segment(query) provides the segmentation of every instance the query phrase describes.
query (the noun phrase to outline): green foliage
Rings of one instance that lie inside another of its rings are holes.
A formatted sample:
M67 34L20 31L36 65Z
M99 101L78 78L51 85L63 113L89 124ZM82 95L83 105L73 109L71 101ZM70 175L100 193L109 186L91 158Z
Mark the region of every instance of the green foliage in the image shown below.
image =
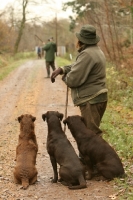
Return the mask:
M74 16L74 19L71 15L70 20L71 20L70 27L70 31L73 31L74 30L76 26L75 25L77 21L78 23L78 19L80 21L81 19L85 19L86 20L88 15L88 11L95 11L93 10L98 8L96 7L100 7L100 5L97 1L93 1L79 0L75 0L73 1L69 1L65 3L64 2L63 10L67 10L67 8L71 8L74 14L75 12L76 16L76 19Z
M64 8L63 9L65 10L69 7L71 7L73 12L77 14L79 14L81 11L81 6L84 5L85 5L85 1L84 0L80 1L82 0L76 0L74 1L70 1L64 4Z
M106 111L101 124L102 129L105 134L103 135L105 139L109 141L109 142L116 150L121 158L130 160L132 158L133 154L132 155L133 149L133 138L132 127L133 123L129 121L130 117L128 116L126 112L130 113L130 110L123 110L123 107L119 106L118 108L118 102L117 105L112 100L112 102L108 104L107 111ZM132 117L132 114L131 115Z
M64 3L63 9L65 10L70 7L71 7L72 11L78 15L78 17L82 17L84 14L84 12L86 12L91 9L92 10L98 6L98 2L96 2L92 1L88 2L85 0L76 0L74 1L69 1L66 3Z
M0 68L0 80L2 80L15 69L24 61L20 60L22 61L14 62L13 63L6 66L2 68Z
M133 20L133 6L130 7L130 9L132 18Z
M132 200L133 194L133 178L132 180L133 174L133 124L133 112L130 110L124 107L119 103L115 101L112 100L112 102L109 101L107 108L107 109L102 120L101 127L103 131L103 138L107 141L108 141L111 146L115 149L122 161L125 170L126 176L126 177L121 178L117 178L112 181L113 185L116 190L116 194L113 195L115 200L116 196L119 200L129 199L127 200Z
M131 44L131 43L129 39L125 39L121 45L123 47L124 46L128 48Z
M36 54L35 52L21 52L14 55L14 57L15 60L24 59L33 58L37 55Z
M133 184L132 180L133 174L133 167L132 163L133 155L133 136L132 132L133 120L133 111L131 114L131 111L123 108L123 106L118 105L118 103L111 101L113 102L109 103L106 111L101 124L101 128L103 131L103 137L117 152L122 161L125 170L126 176L126 177L114 179L112 182L116 190L116 194L114 196L114 200L116 196L121 200L124 199L132 200L133 192Z
M108 96L109 94L109 101L115 100L122 103L120 104L124 105L123 106L133 110L132 102L133 92L133 78L129 75L127 79L127 74L124 69L119 71L117 71L113 65L109 64L108 63L107 70L107 86L109 91Z
M133 108L132 104L133 92L132 87L133 89L133 78L124 73L124 70L118 71L116 71L115 67L108 63L107 70L107 83L109 91L108 93L109 99L107 108L102 120L101 127L103 131L103 137L116 151L121 159L126 173L126 177L124 178L119 178L121 179L116 178L113 182L113 184L116 190L116 194L114 194L112 198L122 200L126 199L131 200L132 200L133 194L133 179L130 177L133 177L133 164L132 166L133 160Z
M71 16L69 17L71 22L70 21L69 30L73 32L76 26L76 20Z
M56 62L58 67L68 65L72 64L71 63L71 61L69 59L58 57L56 57Z
M2 56L0 56L0 68L2 68L2 67L7 65L8 63L6 59Z

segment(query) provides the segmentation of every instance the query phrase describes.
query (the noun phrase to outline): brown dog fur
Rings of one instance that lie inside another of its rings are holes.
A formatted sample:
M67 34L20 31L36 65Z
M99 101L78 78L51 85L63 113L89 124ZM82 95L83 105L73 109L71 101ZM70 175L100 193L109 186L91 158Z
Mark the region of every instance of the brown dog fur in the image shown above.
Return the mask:
M123 166L120 159L114 149L101 137L97 135L90 130L86 127L83 121L83 118L77 115L74 116L70 116L66 118L63 122L68 125L68 127L70 130L77 143L77 144L79 151L83 157L86 164L87 165L90 178L91 179L93 174L93 170L94 166L95 166L99 174L108 180L111 180L116 177L120 177L126 174L124 172Z
M37 170L35 166L36 162L36 159L38 148L35 132L34 134L34 121L37 119L31 115L26 114L19 117L18 116L18 120L20 124L20 132L18 142L18 144L16 148L16 166L14 170L14 179L15 183L22 184L22 188L26 190L30 183L31 184L35 183L37 180Z
M47 146L47 150L49 154L54 173L54 177L52 181L52 182L56 183L58 179L57 164L57 162L60 166L59 172L60 178L61 183L64 184L68 185L69 189L77 189L86 188L86 182L84 178L84 170L76 153L74 149L69 141L66 136L61 126L61 121L63 117L63 114L53 111L48 111L48 112L42 115L42 117L45 122L46 119L48 126Z

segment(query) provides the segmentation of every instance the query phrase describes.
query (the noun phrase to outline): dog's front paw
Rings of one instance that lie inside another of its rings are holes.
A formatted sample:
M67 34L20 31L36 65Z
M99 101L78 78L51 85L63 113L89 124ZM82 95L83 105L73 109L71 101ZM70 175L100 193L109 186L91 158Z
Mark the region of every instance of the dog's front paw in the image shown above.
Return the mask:
M59 177L58 182L62 182L63 180L64 179L60 178Z
M51 178L53 177L50 178L52 183L57 183L58 178Z
M53 179L50 181L53 183L57 183L57 180Z
M85 179L87 180L91 180L92 178L92 174L88 172L86 172L85 175Z

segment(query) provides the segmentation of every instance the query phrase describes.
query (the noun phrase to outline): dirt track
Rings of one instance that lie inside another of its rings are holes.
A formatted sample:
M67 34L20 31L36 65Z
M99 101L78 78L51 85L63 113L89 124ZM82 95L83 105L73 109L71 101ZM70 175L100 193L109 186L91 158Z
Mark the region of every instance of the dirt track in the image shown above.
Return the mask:
M26 64L22 65L8 76L5 80L0 82L0 200L36 200L34 199L43 200L104 200L112 199L109 197L115 193L112 182L109 183L100 181L87 181L87 188L85 189L72 191L65 186L61 185L60 183L54 184L51 183L50 179L53 175L52 167L46 149L47 125L42 119L42 114L49 110L61 111L64 115L65 111L66 87L59 76L54 84L50 82L50 79L44 78L46 76L45 65L44 60L30 60ZM38 183L37 181L36 184L32 185L26 190L20 189L21 185L15 185L13 181L13 171L15 164L15 151L17 144L19 132L19 124L16 118L22 114L31 114L36 117L35 126L35 130L39 147L39 151L37 157ZM73 106L69 91L68 115L80 114L78 108ZM66 128L66 133L69 139L77 152L76 144L74 140L68 130Z

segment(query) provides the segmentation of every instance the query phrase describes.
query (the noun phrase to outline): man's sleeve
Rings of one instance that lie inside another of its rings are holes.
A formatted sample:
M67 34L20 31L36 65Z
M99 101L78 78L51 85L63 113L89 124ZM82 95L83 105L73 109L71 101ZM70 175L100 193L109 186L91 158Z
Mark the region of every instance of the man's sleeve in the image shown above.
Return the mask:
M68 86L72 88L73 87L78 87L84 83L86 81L91 70L94 65L94 62L91 58L86 52L82 52L76 61L75 64L72 65L71 70L67 73L66 78L66 82Z
M63 74L66 74L71 71L71 65L67 65L69 66L63 66L59 67L62 68L63 72Z
M41 49L46 50L47 50L51 47L49 46L51 45L47 44Z

